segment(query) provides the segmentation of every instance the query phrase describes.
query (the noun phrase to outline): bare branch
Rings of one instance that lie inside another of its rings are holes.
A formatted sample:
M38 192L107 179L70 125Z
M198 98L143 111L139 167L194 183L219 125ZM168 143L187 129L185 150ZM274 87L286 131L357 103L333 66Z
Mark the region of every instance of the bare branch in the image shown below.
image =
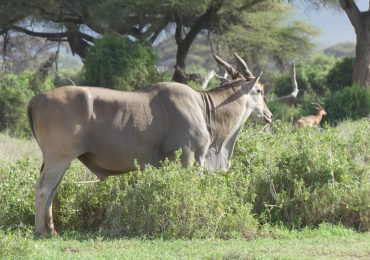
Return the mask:
M0 34L4 34L6 32L11 30L21 32L31 36L40 37L44 38L55 39L67 37L67 32L57 33L53 33L37 32L23 28L23 27L13 25L7 27L2 31L0 31Z
M303 101L302 99L298 98L299 89L298 88L298 84L296 78L296 71L294 61L292 62L291 71L292 76L291 79L293 89L291 93L287 95L281 97L277 97L276 101L277 100L291 105L296 105L302 103Z
M291 80L293 88L293 90L291 94L292 96L297 97L299 91L298 86L298 84L296 78L296 70L294 61L293 61L291 66L291 70L292 76Z

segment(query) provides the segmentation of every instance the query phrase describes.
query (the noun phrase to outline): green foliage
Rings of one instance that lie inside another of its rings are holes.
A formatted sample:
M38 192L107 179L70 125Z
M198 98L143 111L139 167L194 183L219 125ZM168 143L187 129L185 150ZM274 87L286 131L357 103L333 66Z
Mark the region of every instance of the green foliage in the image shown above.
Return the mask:
M268 103L268 106L273 115L275 121L277 119L282 121L291 122L295 121L302 116L303 112L302 111L302 106L291 106L287 104L277 101L272 101Z
M154 51L150 45L142 44L133 41L127 38L121 38L110 35L105 35L104 37L96 41L94 46L89 51L85 63L85 72L86 84L90 85L99 86L122 90L134 90L144 86L153 80L156 75Z
M32 245L31 247L32 241L30 235L23 236L27 232L14 232L16 233L10 235L0 230L0 258L5 259L26 259L32 251ZM20 242L20 239L22 239L22 242Z
M368 183L368 176L369 166L366 157L370 155L368 150L370 125L367 119L351 124L352 135L346 135L347 128L340 125L336 128L329 128L324 130L308 128L304 129L297 129L285 124L276 122L273 131L262 134L255 138L255 134L253 129L243 132L238 140L237 147L233 162L237 162L231 170L242 169L250 176L251 181L250 185L254 208L254 212L261 222L283 224L292 228L298 228L308 225L316 225L324 221L332 223L339 223L361 229L369 229L369 197L365 194L370 192Z
M68 233L74 230L81 231L99 231L106 236L180 238L230 238L237 237L254 238L258 233L259 224L282 225L291 228L299 228L309 226L316 226L324 222L343 225L361 230L370 230L369 185L370 125L368 120L341 123L335 128L328 127L324 129L295 129L289 124L276 121L270 130L261 131L259 127L251 127L243 130L237 142L231 169L227 172L211 172L196 166L185 169L177 162L165 162L161 168L150 167L117 177L111 177L102 182L86 182L96 179L80 164L73 164L58 189L53 205L55 222L59 231ZM0 203L0 229L6 229L34 225L34 185L38 176L39 161L22 159L17 162L0 163L0 196L4 198Z
M326 93L327 89L327 77L329 72L335 64L336 59L330 56L321 55L317 55L313 60L313 61L306 64L296 64L296 77L299 89L300 89L299 96L301 96L307 92L313 92L318 95L322 95ZM276 74L273 81L274 89L274 93L278 96L283 96L288 94L292 92L291 73Z
M0 227L15 228L24 225L31 225L34 221L34 191L33 187L39 174L38 165L29 160L20 160L15 163L3 163L0 169L0 196L3 198L7 198L0 201L0 206L2 210L0 212Z
M331 121L336 122L346 119L351 119L355 120L370 116L370 89L361 87L355 85L346 87L333 93L328 97L325 103L326 109L328 113L328 117Z
M304 67L305 73L304 73L307 78L308 83L307 88L313 92L318 95L324 95L327 91L328 87L327 86L327 80L328 74L335 64L336 59L330 56L318 55L313 61Z
M303 116L306 116L315 114L317 109L316 109L314 104L315 100L315 99L307 95L308 96L302 97L302 103L295 106L292 106L283 102L281 102L277 100L271 99L273 100L268 103L268 106L273 115L275 121L277 119L283 121L292 123L297 121L297 120Z
M311 37L317 34L316 30L308 24L301 21L294 21L287 23L286 17L292 17L292 10L290 6L278 1L262 1L262 3L258 4L242 15L237 22L228 20L228 15L224 15L225 22L221 28L220 33L213 36L215 40L226 44L219 49L224 52L225 46L232 52L236 52L248 61L249 64L258 64L261 68L265 67L269 68L271 65L271 58L278 64L284 64L293 59L299 59L306 58L310 53L314 46ZM233 11L235 4L229 8L225 8L225 11L243 13L238 10L244 8L240 6ZM239 1L238 3L243 4Z
M346 57L337 61L333 68L329 71L326 79L326 83L329 89L333 92L340 90L352 84L353 69L354 63L354 58L352 57Z
M287 95L291 93L293 89L291 78L292 77L290 73L281 73L277 74L276 74L273 80L274 89L274 93L278 96L282 96ZM297 66L296 70L297 74L297 77L296 77L299 89L299 96L302 96L303 94L306 90L309 83L309 80L301 66Z
M231 178L227 174L219 172L209 172L197 167L190 169L183 169L179 163L166 163L159 169L150 167L143 171L138 171L133 175L124 179L120 184L122 192L117 197L109 208L108 212L107 231L112 234L124 234L129 236L141 234L150 237L159 236L166 238L197 238L214 237L229 238L234 236L251 237L256 233L257 224L251 213L251 205L240 200L237 195L240 191L237 187L236 179Z
M50 77L44 82L40 82L37 80L32 72L27 71L18 76L13 74L0 74L0 131L7 130L13 134L18 135L28 135L29 130L26 113L26 108L29 100L34 94L53 87Z

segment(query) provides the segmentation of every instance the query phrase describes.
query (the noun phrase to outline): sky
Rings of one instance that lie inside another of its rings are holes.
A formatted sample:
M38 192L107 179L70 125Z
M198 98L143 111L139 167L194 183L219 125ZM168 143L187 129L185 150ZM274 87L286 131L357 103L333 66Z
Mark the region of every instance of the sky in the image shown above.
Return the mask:
M311 24L319 30L320 34L314 39L317 44L319 48L325 48L333 45L338 43L347 42L355 42L356 40L354 29L349 20L346 14L343 9L337 8L338 9L330 8L321 8L318 10L313 10L306 7L304 3L302 4L296 4L296 19L303 20ZM358 0L357 3L361 11L368 9L369 1L362 0Z

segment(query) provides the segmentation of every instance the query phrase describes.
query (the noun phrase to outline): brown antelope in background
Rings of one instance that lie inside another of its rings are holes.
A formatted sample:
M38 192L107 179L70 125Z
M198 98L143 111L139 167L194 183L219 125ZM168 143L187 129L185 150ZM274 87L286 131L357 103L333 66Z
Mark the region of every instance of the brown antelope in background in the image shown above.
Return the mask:
M318 126L319 126L320 123L322 119L323 115L327 115L327 113L323 107L319 104L315 103L316 107L316 114L300 118L297 122L296 126L299 128Z

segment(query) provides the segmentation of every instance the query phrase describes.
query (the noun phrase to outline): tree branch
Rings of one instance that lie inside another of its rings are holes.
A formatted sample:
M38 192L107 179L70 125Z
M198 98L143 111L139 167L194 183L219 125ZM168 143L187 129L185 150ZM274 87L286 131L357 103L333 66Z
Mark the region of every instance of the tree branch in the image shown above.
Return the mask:
M3 34L11 30L20 32L24 33L28 35L37 37L54 39L63 38L67 36L67 32L57 33L53 33L37 32L23 28L23 27L13 25L7 27L1 31L0 30L0 34Z
M208 8L206 12L200 17L196 21L189 31L184 39L182 44L186 46L190 46L193 41L198 34L206 23L208 23L221 7L221 3L217 3L219 4L212 5Z
M181 44L183 40L182 37L183 27L182 20L180 16L176 14L176 19L175 17L176 22L175 39L177 45L180 46L180 44Z
M360 29L361 25L361 13L355 2L352 0L339 0L340 4L342 8L346 13L351 23L355 29L356 31Z

